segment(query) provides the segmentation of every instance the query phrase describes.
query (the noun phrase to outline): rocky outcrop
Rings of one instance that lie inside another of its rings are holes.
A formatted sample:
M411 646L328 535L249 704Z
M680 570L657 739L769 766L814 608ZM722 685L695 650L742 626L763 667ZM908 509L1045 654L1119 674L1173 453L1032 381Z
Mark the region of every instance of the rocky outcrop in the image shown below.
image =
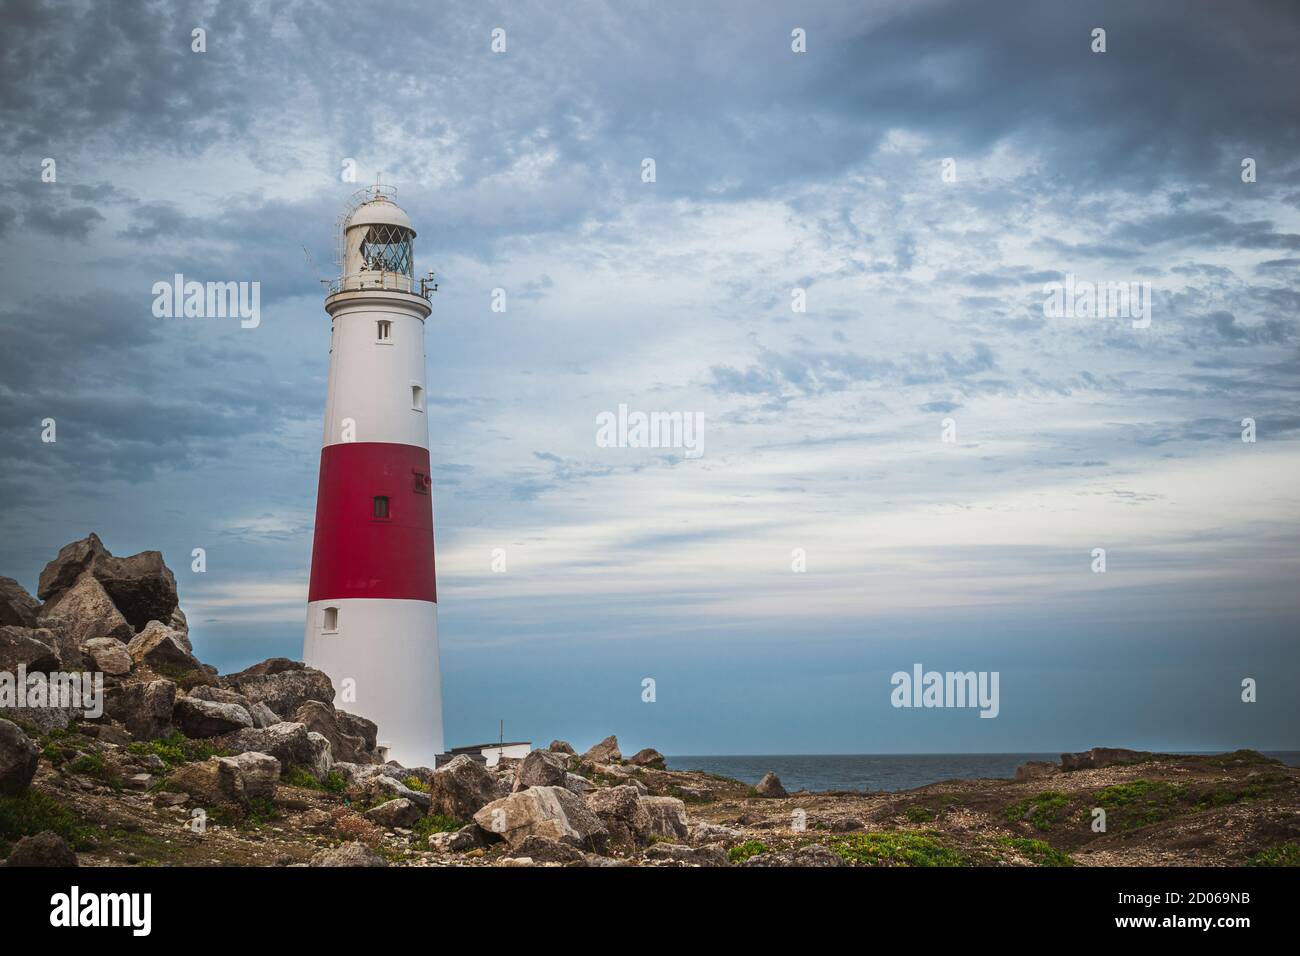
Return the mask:
M686 841L689 837L688 821L685 803L680 799L669 796L642 796L639 801L649 820L648 837L664 839L676 842Z
M404 799L414 804L427 813L431 809L431 795L411 788L403 782L385 774L376 773L369 777L362 785L364 795L372 799Z
M42 633L29 628L14 626L1 626L0 631L0 671L16 675L20 666L28 672L46 672L59 669L59 656L50 645L37 639L36 634Z
M66 596L77 589L87 576L94 577L133 632L140 631L152 620L170 621L178 605L174 574L166 566L159 551L147 551L123 558L114 557L103 545L98 536L92 533L88 537L64 546L42 572L39 579L37 596L47 602L45 611L64 607ZM124 640L130 639L119 634L87 636L116 636Z
M178 632L157 620L150 620L142 631L130 640L127 650L136 664L145 665L159 673L179 674L201 669L201 665L187 649Z
M282 770L282 766L279 760L268 754L249 751L230 758L238 768L245 795L250 799L273 799Z
M176 698L173 713L173 722L187 737L201 739L214 737L253 726L253 719L247 710L240 704L207 700L192 696Z
M565 786L565 779L569 774L567 757L548 750L533 750L521 761L516 769L513 787L515 791L534 786Z
M265 728L247 727L214 739L216 745L233 753L257 752L271 755L279 761L285 769L296 766L315 771L318 761L317 745L310 739L308 730L302 723L280 722Z
M499 780L481 764L462 754L454 758L444 766L435 770L429 779L429 796L431 800L431 812L459 820L468 821L485 806L503 796L502 790L503 784L508 791L509 784Z
M338 722L337 714L332 705L316 700L308 700L299 706L292 717L293 721L304 724L311 731L321 734L329 742L332 756L335 760L352 763L372 763L372 756L367 750L365 740L359 736L353 736L344 732Z
M362 738L364 752L373 755L377 749L378 727L376 723L366 718L340 710L335 710L335 719L340 732L348 736Z
M328 676L299 662L283 658L273 658L242 671L222 678L222 685L243 695L253 702L261 701L283 719L287 720L293 716L305 701L314 700L331 705L335 695L333 686Z
M312 857L309 866L314 867L387 867L387 862L379 854L362 842L350 842L339 846L321 851Z
M527 858L536 863L581 864L586 858L581 850L562 842L536 835L529 835L517 847L507 852L510 858Z
M711 845L696 847L671 843L657 843L647 849L644 855L649 860L672 861L696 866L715 867L728 866L727 853L721 847Z
M134 666L134 662L125 643L113 637L100 637L88 640L85 644L83 650L95 669L109 676L120 676L128 674Z
M4 719L0 719L0 794L12 796L25 792L34 776L37 768L39 753L36 747L16 724Z
M1151 752L1137 751L1120 748L1102 748L1098 747L1087 752L1062 754L1060 769L1064 771L1072 771L1084 769L1096 769L1110 766L1131 764L1147 761L1157 756Z
M570 755L575 755L575 750L568 742L556 739L552 741L547 749L554 753L560 753Z
M760 796L772 798L783 798L788 796L778 777L774 772L768 771L754 789Z
M212 757L205 761L187 764L174 771L166 780L167 790L186 793L198 804L203 807L226 806L243 806L246 802L246 793L239 764L234 758Z
M651 821L648 812L642 805L639 791L630 784L591 791L585 795L586 806L598 816L608 833L610 843L626 846L636 846L648 841L651 829Z
M504 839L511 848L517 847L529 836L540 836L587 850L601 850L608 840L608 832L598 816L586 806L582 798L561 787L532 787L488 804L473 815L474 822L483 829Z
M71 850L63 838L49 831L45 831L34 835L21 838L14 846L3 865L7 867L52 867L65 868L79 866L76 854Z
M172 681L160 679L155 681L130 683L106 688L104 702L106 716L121 723L136 740L150 740L167 736L173 732L172 716L176 697L176 686Z
M0 626L9 625L28 628L35 627L41 603L34 598L14 579L0 576Z
M69 633L79 646L96 637L111 637L128 643L136 632L118 609L100 583L93 575L88 572L76 579L72 587L41 608L40 621L56 616L63 621Z
M380 804L366 811L363 816L375 823L388 829L403 828L410 828L424 816L424 811L414 802L405 798L396 798Z
M608 764L623 759L615 736L611 735L592 747L581 756L583 760L596 764Z

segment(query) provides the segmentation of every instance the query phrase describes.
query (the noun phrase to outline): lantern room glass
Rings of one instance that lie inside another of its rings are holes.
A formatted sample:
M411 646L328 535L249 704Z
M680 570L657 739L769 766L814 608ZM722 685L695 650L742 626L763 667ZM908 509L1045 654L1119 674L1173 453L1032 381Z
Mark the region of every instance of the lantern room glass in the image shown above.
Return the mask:
M413 278L412 231L400 226L382 224L370 226L362 242L361 251L363 267L368 270L398 273Z

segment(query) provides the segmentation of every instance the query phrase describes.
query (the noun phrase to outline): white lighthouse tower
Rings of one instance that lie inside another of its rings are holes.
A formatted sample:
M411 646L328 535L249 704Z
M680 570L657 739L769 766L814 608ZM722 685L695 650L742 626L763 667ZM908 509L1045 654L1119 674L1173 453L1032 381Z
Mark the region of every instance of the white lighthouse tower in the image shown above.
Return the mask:
M332 321L330 362L303 659L333 679L338 707L376 721L387 757L408 766L433 766L444 745L443 734L425 373L424 324L430 312L431 279L414 280L412 242L416 234L406 213L391 200L393 189L377 185L357 194L339 229L341 277L331 284L324 306Z

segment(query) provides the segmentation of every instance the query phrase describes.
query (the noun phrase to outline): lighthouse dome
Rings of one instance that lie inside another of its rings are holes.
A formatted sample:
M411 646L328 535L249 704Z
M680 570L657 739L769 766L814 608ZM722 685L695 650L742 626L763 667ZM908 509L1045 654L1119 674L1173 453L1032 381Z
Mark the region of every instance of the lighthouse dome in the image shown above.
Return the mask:
M410 231L412 237L416 234L411 221L404 210L385 195L379 194L363 203L354 210L348 218L345 229L366 225L385 225L402 227Z

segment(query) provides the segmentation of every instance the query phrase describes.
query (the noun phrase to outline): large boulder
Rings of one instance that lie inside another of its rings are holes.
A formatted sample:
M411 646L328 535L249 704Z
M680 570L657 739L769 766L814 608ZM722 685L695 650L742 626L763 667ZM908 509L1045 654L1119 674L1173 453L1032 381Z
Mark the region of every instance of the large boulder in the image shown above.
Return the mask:
M532 787L488 804L474 814L473 819L479 827L504 839L511 848L516 848L531 835L541 836L583 849L597 851L603 848L608 838L608 832L598 816L586 806L582 798L561 787Z
M376 773L364 779L360 786L363 794L370 799L404 799L416 805L426 812L430 810L433 801L428 793L412 789L400 780L388 775Z
M556 739L552 741L547 749L554 753L560 753L570 755L575 755L575 751L571 744L565 741Z
M598 816L608 832L611 842L624 845L638 845L648 841L651 829L651 821L647 810L642 805L638 790L630 784L593 791L585 795L586 806Z
M615 735L611 735L592 747L582 755L582 760L597 764L608 764L622 759L622 755Z
M3 865L7 867L49 867L66 868L78 866L77 857L61 836L48 831L44 831L35 835L23 837L14 846Z
M444 766L435 770L429 780L429 795L431 799L431 812L460 820L470 820L481 808L503 796L497 778L481 764L462 754L457 756Z
M250 752L268 754L278 759L286 770L290 765L309 769L313 768L318 758L317 745L310 739L308 730L302 723L280 722L265 728L246 727L215 739L217 746L236 754Z
M39 758L39 751L23 731L15 724L8 720L0 719L0 794L11 796L19 795L27 790L35 774Z
M71 587L43 606L40 613L41 620L56 616L62 620L72 638L80 645L96 637L109 637L128 642L135 634L135 630L118 609L99 581L89 571L76 579Z
M322 850L312 857L309 866L314 867L387 867L387 863L379 854L362 842L349 842L333 848Z
M336 694L328 676L299 662L284 658L273 658L222 679L224 686L245 696L251 701L261 701L282 718L289 719L306 700L314 700L331 705Z
M244 806L247 798L239 763L234 758L212 757L205 761L186 764L176 770L167 778L166 785L167 790L186 793L198 804L205 807L220 806Z
M362 738L366 754L374 754L377 748L378 727L375 722L363 717L340 710L335 710L335 719L340 732L349 736Z
M678 842L688 840L689 830L685 803L678 798L667 796L641 796L640 803L649 818L648 838L658 838Z
M328 740L333 758L339 761L351 763L369 763L371 758L363 738L345 733L339 725L336 712L331 704L309 699L298 707L292 718L296 722L304 724L309 730L320 734Z
M646 860L672 861L690 865L709 867L727 866L729 861L726 851L720 847L711 845L696 847L672 843L658 843L649 847L644 853Z
M523 840L519 846L509 851L508 855L513 858L528 858L537 863L580 864L585 858L583 851L564 843L537 835L530 835Z
M380 804L364 812L363 816L386 829L411 828L424 816L424 811L414 802L405 798L396 798Z
M564 786L568 772L568 759L563 755L547 750L533 750L520 762L515 772L513 790L521 790L533 786Z
M178 674L200 669L201 665L187 649L179 633L158 620L150 620L142 631L129 641L128 651L135 662L149 667L157 672Z
M106 716L123 724L129 733L138 740L149 740L170 735L174 730L172 718L176 696L176 686L172 681L159 679L149 682L134 682L106 688L104 698L104 707Z
M188 696L195 699L217 703L237 705L252 714L252 705L248 699L242 695L219 686L208 684L199 684L188 690ZM278 718L271 723L280 722Z
M84 644L84 651L95 669L109 676L120 676L128 674L134 666L134 662L125 643L115 638L107 637L91 638Z
M629 763L638 766L649 767L653 769L666 769L666 758L659 752L652 748L644 748L636 753L629 759Z
M129 557L115 558L103 545L98 536L92 533L88 537L65 546L41 573L38 585L38 597L47 601L46 610L53 604L62 608L67 593L75 589L86 575L93 576L133 631L142 630L150 620L169 621L178 606L175 579L158 551L145 551Z
M29 628L16 626L0 626L0 671L15 675L21 665L27 672L41 672L58 671L60 664L58 654L50 645L37 639L36 634L41 633Z
M756 792L761 796L769 798L782 798L788 795L776 773L769 770L755 787Z
M280 761L271 755L249 751L231 758L238 768L245 795L250 799L273 799L282 769Z
M177 698L174 705L173 722L187 737L200 739L213 737L253 726L253 720L247 709L236 703L217 702L190 696Z
M14 579L0 576L0 625L10 625L30 628L36 626L40 603L34 598Z

